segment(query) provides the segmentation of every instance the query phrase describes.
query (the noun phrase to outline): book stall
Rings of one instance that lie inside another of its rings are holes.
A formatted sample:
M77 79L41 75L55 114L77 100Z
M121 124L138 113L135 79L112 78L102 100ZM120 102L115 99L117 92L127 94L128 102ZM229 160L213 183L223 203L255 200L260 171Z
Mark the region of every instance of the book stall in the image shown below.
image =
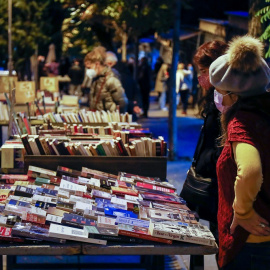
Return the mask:
M175 187L166 181L167 161L167 144L161 136L155 139L149 129L144 129L137 123L132 122L132 117L127 114L121 114L117 111L113 112L94 112L76 109L71 111L47 111L43 101L43 108L35 101L36 108L41 114L33 117L28 106L28 111L15 113L12 98L5 95L7 103L0 105L6 112L2 117L9 119L9 139L1 146L0 203L0 255L8 255L8 269L27 269L31 266L17 264L16 256L21 255L70 255L142 255L137 267L144 263L146 269L164 269L164 255L192 255L190 269L203 269L203 263L199 262L200 266L196 265L197 255L216 254L217 248L214 237L207 227L199 223L195 212L190 211L184 200L177 195ZM61 265L46 264L47 268L59 268ZM63 266L69 270L76 267L71 264ZM44 79L43 83L54 85L51 80ZM80 267L87 266L82 263Z
M0 245L0 254L14 255L16 254L41 255L70 254L65 252L68 246L75 252L71 254L128 254L139 255L194 254L210 254L216 252L215 239L207 227L200 224L196 219L195 214L189 210L182 199L175 194L175 188L167 182L162 181L157 177L146 177L124 172L120 172L116 175L83 167L80 171L60 166L54 171L30 165L26 174L17 175L1 174L1 195L0 218L1 232L0 239L3 245ZM17 253L13 246L25 248L25 252ZM73 243L80 244L72 248ZM31 249L32 244L37 248ZM12 243L12 248L7 245ZM58 248L54 252L54 246ZM45 251L43 245L47 246Z

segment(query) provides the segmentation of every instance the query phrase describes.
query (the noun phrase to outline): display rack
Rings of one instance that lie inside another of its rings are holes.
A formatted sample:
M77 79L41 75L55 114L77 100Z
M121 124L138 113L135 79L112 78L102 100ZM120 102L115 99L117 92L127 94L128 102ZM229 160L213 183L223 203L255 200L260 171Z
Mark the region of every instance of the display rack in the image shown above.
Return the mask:
M24 158L25 169L26 173L29 165L40 167L52 170L57 170L57 166L62 166L77 170L81 170L82 167L87 167L93 169L98 170L117 175L119 171L146 176L153 177L159 176L162 180L166 180L167 168L167 157L162 156L152 157L146 157L114 156L110 157L104 156L64 156L44 155L40 156L30 155L26 155Z

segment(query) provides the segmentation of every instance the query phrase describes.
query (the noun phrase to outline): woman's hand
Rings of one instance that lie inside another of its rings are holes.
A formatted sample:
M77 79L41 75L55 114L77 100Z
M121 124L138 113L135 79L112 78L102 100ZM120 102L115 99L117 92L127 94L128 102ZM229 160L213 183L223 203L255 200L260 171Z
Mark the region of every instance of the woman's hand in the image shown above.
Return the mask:
M238 226L238 225L242 227L247 231L252 234L258 236L268 236L270 235L270 231L269 222L260 216L254 211L253 215L249 218L245 219L240 219L235 216L234 215L233 221L230 228L230 233L233 234L235 230L236 226Z

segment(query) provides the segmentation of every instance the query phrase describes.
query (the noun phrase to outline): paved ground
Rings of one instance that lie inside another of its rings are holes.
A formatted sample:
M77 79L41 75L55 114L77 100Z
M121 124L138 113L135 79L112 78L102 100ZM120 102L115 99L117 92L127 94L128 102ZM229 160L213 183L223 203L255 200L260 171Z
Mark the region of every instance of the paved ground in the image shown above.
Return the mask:
M177 128L178 132L177 137L177 160L172 162L168 161L167 166L167 178L177 189L178 194L181 192L188 168L190 167L193 156L202 124L203 120L198 117L198 110L189 108L186 116L181 114L181 110L177 110ZM168 111L163 111L159 110L157 100L155 96L151 96L151 100L149 113L149 117L146 119L141 119L137 120L142 124L143 127L149 127L155 137L159 136L163 136L166 141L168 141ZM214 255L205 256L205 269L210 270L218 270L215 260ZM189 269L189 256L176 256L180 268L174 268L177 269ZM208 225L206 221L201 220L202 223Z

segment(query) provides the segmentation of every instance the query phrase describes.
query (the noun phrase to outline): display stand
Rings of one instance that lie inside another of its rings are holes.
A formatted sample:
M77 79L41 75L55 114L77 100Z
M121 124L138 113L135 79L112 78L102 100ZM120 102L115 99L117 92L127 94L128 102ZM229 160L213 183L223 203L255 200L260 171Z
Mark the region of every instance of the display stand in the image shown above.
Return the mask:
M20 269L30 269L34 267L40 269L44 268L49 269L54 269L62 267L65 269L79 268L96 269L101 269L108 268L108 264L102 262L97 265L89 265L82 264L76 266L71 264L63 265L48 264L38 265L33 265L29 267L29 264L17 264L15 256L20 255L25 255L29 256L34 255L50 255L54 256L65 255L143 255L141 261L146 262L145 269L152 269L159 270L164 269L164 255L191 255L191 261L194 255L207 255L216 254L218 250L217 246L212 247L179 242L172 245L155 245L157 244L150 245L119 245L111 244L103 246L84 244L46 245L0 245L0 255L8 255L8 265L7 269L11 270ZM202 270L204 265L200 265L191 264L190 270ZM133 263L128 265L121 265L122 267L131 269L135 267ZM109 265L109 269L122 269L117 265ZM140 265L140 269L142 269L142 265Z
M25 172L27 172L29 165L40 167L56 171L58 166L66 167L77 170L81 170L82 167L85 167L93 169L98 170L117 175L121 171L145 176L154 177L159 177L163 180L166 180L167 166L167 157L162 156L158 157L141 157L119 156L108 157L104 156L67 156L41 155L43 156L26 155L24 158L25 168Z

